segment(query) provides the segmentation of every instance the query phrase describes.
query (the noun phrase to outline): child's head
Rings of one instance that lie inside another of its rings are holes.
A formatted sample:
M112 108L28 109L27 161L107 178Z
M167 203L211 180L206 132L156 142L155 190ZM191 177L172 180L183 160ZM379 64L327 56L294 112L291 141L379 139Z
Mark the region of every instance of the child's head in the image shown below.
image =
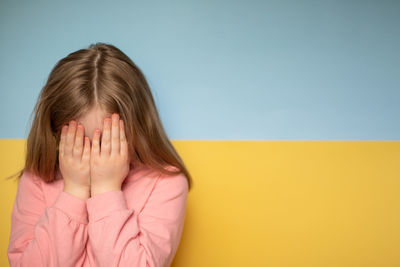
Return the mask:
M188 177L190 185L190 176L178 154L170 142L164 130L149 86L142 72L127 55L113 45L102 43L91 44L87 49L81 49L70 54L58 62L49 75L47 82L41 91L34 110L34 118L27 142L27 155L25 168L34 172L47 182L51 182L54 178L54 171L58 171L58 147L62 126L73 119L83 124L85 128L85 135L92 140L93 132L96 128L102 129L102 120L114 113L118 113L124 122L126 135L129 146L129 151L132 164L144 164L155 168L163 172L165 166L172 165L181 170Z

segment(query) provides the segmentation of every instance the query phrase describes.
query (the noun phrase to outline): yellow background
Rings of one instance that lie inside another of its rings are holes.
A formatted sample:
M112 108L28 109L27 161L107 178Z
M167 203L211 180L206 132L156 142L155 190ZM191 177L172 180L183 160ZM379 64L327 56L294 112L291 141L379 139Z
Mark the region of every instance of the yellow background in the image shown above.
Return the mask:
M189 193L185 225L181 242L172 266L198 267L211 266L349 266L400 266L400 141L389 141L172 141L195 179L193 188ZM17 186L15 182L1 178L0 185L0 207L2 212L0 250L0 266L8 266L7 251L10 227L10 216ZM3 139L0 143L1 177L8 176L23 166L25 140Z

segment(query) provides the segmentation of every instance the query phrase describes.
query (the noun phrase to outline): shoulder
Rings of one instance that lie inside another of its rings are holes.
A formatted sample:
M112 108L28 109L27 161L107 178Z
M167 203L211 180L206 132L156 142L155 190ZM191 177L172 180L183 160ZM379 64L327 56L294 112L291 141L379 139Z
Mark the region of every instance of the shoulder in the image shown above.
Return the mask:
M154 205L156 206L171 200L179 198L186 200L186 196L188 192L188 182L186 177L183 173L168 175L158 170L148 167L143 166L133 169L123 183L122 190L125 194L127 200L128 206L141 211L145 206ZM166 168L174 171L174 167L170 166Z
M187 178L184 173L180 173L176 174L170 175L165 174L161 174L158 181L157 186L156 184L157 187L172 193L187 193L188 191L188 182ZM175 170L175 167L169 169L174 170Z
M164 173L159 170L156 170L152 168L148 167L144 165L139 165L134 168L131 168L129 173L126 178L125 183L129 184L130 183L138 183L143 182L153 186L174 187L184 187L184 186L188 187L188 182L186 177L183 173L179 173L170 175ZM174 166L168 165L163 168L169 171L176 171L179 169Z
M147 220L143 218L154 218L154 216L165 221L167 221L174 225L180 224L184 217L187 203L188 189L188 183L186 177L182 172L178 174L170 175L163 174L158 177L151 190L140 213L142 220Z
M156 202L166 202L173 201L182 202L186 202L188 191L188 182L186 176L182 173L175 174L169 175L162 173L158 178L155 184L152 192L150 196L151 201ZM174 169L171 166L170 169Z
M31 214L34 213L40 214L42 212L45 205L45 199L42 186L43 181L39 177L28 171L24 171L20 178L18 187L17 194L15 201L16 201L17 207L20 211L25 211Z
M21 190L24 191L28 190L30 191L34 190L35 191L41 191L42 189L42 184L43 182L40 177L37 176L32 173L32 172L25 170L21 176L19 180L19 185L18 187L21 192Z
M172 191L187 192L188 190L188 181L184 173L180 173L178 174L170 175L168 176L164 174L161 175L158 182L158 186L161 186Z

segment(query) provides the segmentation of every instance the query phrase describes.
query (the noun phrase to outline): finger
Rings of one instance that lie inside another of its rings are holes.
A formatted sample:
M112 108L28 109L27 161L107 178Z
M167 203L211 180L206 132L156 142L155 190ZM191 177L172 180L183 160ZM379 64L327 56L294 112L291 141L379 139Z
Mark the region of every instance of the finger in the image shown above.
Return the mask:
M89 137L86 136L84 139L84 147L82 157L82 161L85 162L89 162L90 158L90 141Z
M67 134L66 139L66 141L64 149L64 154L67 155L72 156L72 152L74 143L76 126L76 122L73 120L71 120L69 125Z
M82 125L80 124L78 124L76 134L74 145L73 152L74 157L76 157L80 159L82 158L83 144L84 133L84 129Z
M118 155L120 154L120 146L119 119L119 115L117 114L113 114L112 117L112 122L111 141L111 154Z
M103 131L101 143L101 152L100 150L101 155L110 155L111 143L110 139L111 133L111 120L110 118L106 118L104 121Z
M98 129L96 129L93 135L92 143L91 156L92 158L97 157L100 155L100 146L99 141L100 143L100 130Z
M68 125L65 125L62 127L60 140L59 147L59 155L63 156L64 154L64 149L66 137L68 129Z
M126 137L125 132L125 128L123 120L120 120L120 154L123 156L127 156L128 154L128 146Z

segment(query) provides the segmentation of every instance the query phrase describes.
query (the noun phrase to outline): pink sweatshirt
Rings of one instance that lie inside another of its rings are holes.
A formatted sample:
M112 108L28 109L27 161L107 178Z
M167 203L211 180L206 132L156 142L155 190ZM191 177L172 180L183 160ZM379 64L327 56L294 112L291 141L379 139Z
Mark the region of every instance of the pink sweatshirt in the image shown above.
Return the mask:
M63 191L64 182L62 178L48 185L37 177L28 172L24 172L19 183L17 195L13 207L11 233L8 251L10 266L60 266L64 267L91 266L144 266L157 267L170 266L177 250L180 240L184 222L188 189L187 178L182 174L171 176L167 176L143 167L136 167L131 169L122 186L122 190L106 192L92 197L85 201Z

